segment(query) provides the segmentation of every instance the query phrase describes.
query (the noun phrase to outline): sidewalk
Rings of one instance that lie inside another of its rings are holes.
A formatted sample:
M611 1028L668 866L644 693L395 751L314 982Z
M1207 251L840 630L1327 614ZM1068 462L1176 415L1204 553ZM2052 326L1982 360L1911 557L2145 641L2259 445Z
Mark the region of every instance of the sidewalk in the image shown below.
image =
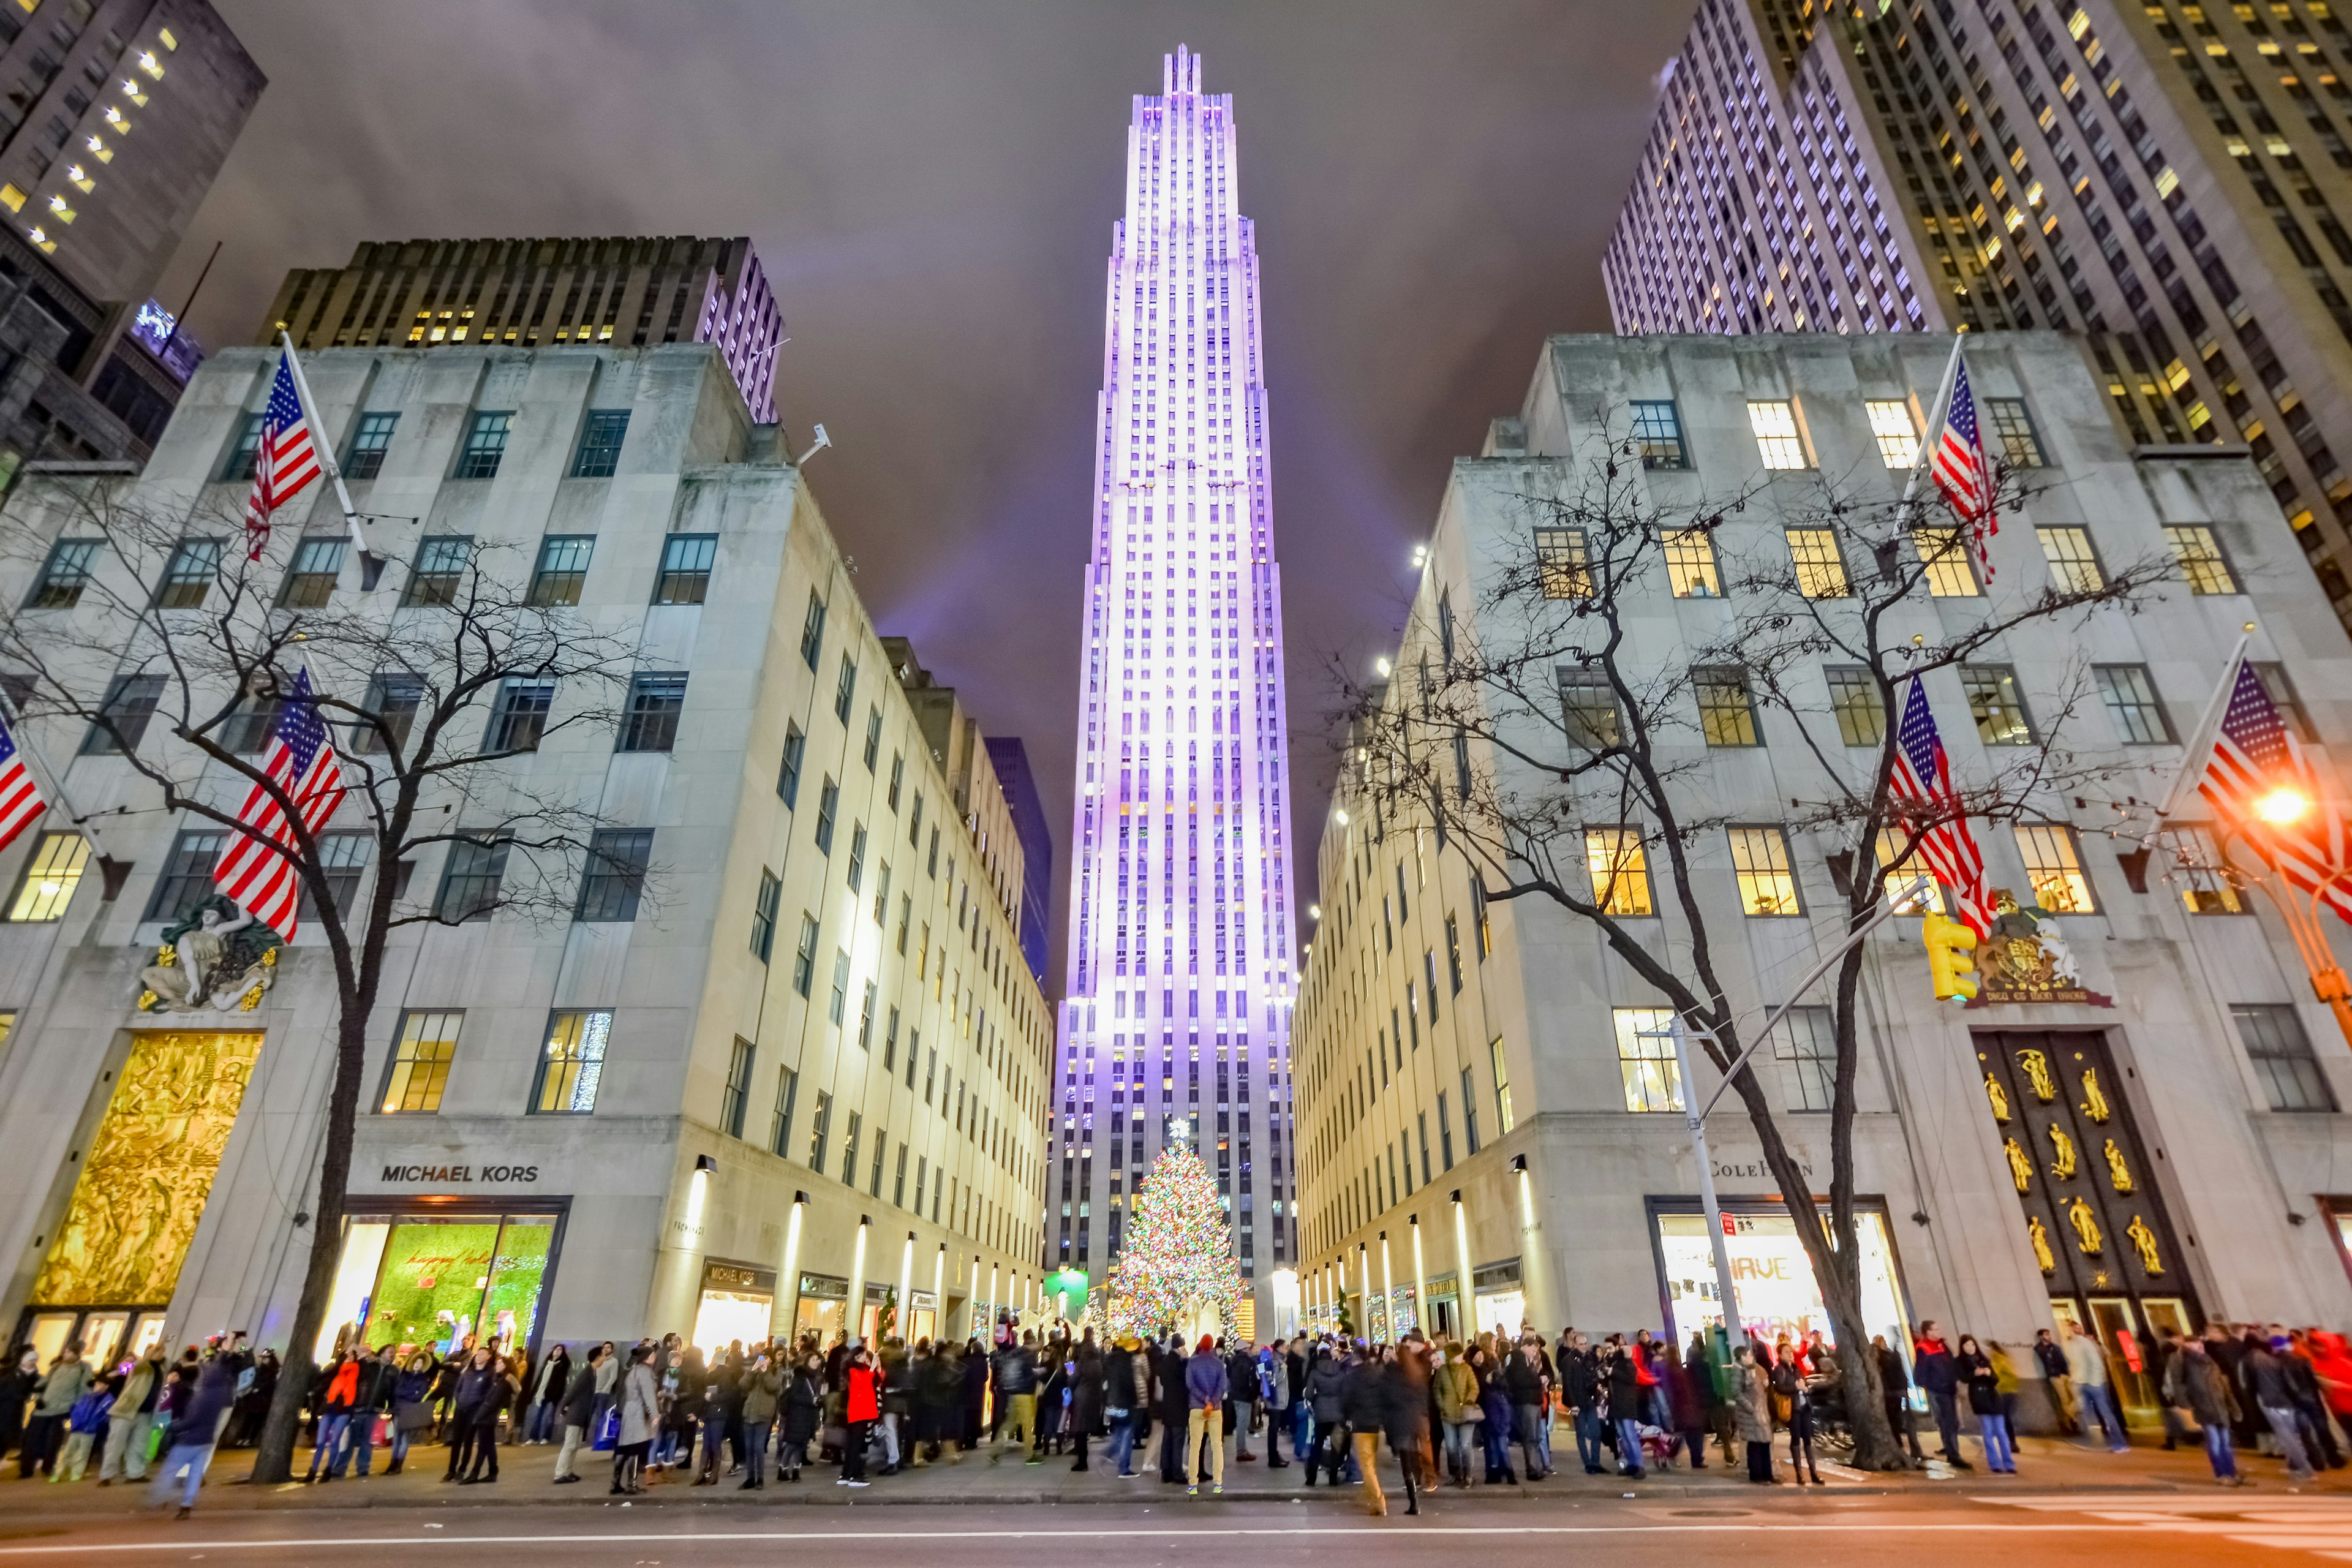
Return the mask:
M711 1487L695 1488L684 1471L667 1474L643 1496L624 1500L609 1496L609 1455L581 1455L579 1485L553 1485L554 1447L509 1445L500 1449L501 1475L495 1486L443 1482L446 1448L419 1447L400 1476L269 1487L249 1485L251 1450L219 1454L198 1504L200 1512L373 1508L474 1510L522 1506L559 1508L739 1506L1094 1504L1171 1502L1196 1505L1148 1468L1138 1479L1119 1480L1096 1446L1087 1473L1073 1473L1067 1456L1031 1465L1011 1455L995 1464L983 1453L881 1478L862 1490L836 1486L837 1467L808 1466L797 1485L771 1479L763 1490L745 1493L739 1476ZM1703 1471L1654 1469L1643 1480L1584 1476L1570 1462L1550 1480L1447 1493L1448 1501L1502 1510L1535 1501L1707 1497L1719 1500L2001 1491L2174 1492L2214 1490L2201 1450L2163 1451L2152 1441L2117 1456L2048 1437L2021 1441L2017 1478L1955 1471L1937 1461L1927 1470L1880 1475L1824 1464L1825 1489L1752 1488L1742 1466L1724 1467L1716 1450ZM14 1523L42 1517L79 1519L128 1515L139 1510L143 1485L19 1481L12 1468L0 1478L0 1506ZM1227 1461L1224 1499L1261 1502L1290 1498L1330 1512L1356 1507L1356 1488L1304 1487L1301 1466L1269 1471L1262 1458L1250 1465ZM2262 1492L2283 1492L2285 1472L2278 1460L2241 1455L2241 1468ZM2325 1474L2306 1493L2352 1494L2352 1471ZM1392 1461L1384 1461L1381 1480L1395 1503L1401 1492ZM1776 1472L1787 1482L1786 1443L1776 1447ZM1205 1489L1196 1506L1214 1506Z

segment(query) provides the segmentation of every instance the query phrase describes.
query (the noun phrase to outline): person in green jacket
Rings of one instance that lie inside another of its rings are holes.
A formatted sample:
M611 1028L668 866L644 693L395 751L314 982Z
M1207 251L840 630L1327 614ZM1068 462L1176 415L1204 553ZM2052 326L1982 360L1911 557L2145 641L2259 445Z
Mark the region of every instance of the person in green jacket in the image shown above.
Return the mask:
M77 1346L68 1345L60 1352L37 1388L32 1417L25 1426L19 1461L21 1479L37 1473L54 1474L72 1407L85 1390L89 1374Z
M742 1379L740 1387L743 1465L747 1475L740 1489L761 1489L764 1486L764 1466L772 1430L784 1387L784 1372L770 1353L759 1353Z
M1443 1427L1446 1468L1452 1485L1458 1489L1468 1487L1472 1448L1483 1414L1477 1376L1467 1363L1462 1344L1456 1342L1446 1344L1433 1380L1433 1391Z

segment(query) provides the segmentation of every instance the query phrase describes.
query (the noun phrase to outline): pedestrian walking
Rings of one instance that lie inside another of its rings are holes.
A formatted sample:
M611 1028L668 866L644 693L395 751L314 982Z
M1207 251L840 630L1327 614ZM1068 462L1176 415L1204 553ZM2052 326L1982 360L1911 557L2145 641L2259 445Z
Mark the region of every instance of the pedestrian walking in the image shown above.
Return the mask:
M583 1443L594 1442L593 1429L602 1401L599 1391L608 1357L605 1345L598 1344L588 1349L585 1361L572 1373L558 1411L563 1432L553 1478L555 1484L577 1484L582 1479L575 1467L576 1457Z
M2090 1442L2092 1423L2096 1420L2113 1453L2127 1452L2129 1444L2111 1387L2105 1353L2099 1342L2078 1322L2068 1322L2065 1350L2082 1436L2086 1443Z
M2250 1326L2243 1336L2244 1350L2238 1367L2238 1386L2265 1419L2288 1467L2291 1490L2311 1483L2315 1478L2304 1443L2284 1363L2280 1355L2284 1336L2276 1346Z
M245 1359L232 1350L216 1349L200 1366L191 1388L178 1397L165 1437L165 1450L146 1498L151 1507L168 1504L175 1483L182 1488L175 1518L189 1518L215 1442L236 1396L237 1376Z
M2236 1467L2232 1432L2241 1410L2230 1379L2209 1352L2206 1341L2183 1337L2168 1363L2160 1395L2168 1406L2185 1408L2199 1426L2215 1483L2234 1488L2245 1484Z

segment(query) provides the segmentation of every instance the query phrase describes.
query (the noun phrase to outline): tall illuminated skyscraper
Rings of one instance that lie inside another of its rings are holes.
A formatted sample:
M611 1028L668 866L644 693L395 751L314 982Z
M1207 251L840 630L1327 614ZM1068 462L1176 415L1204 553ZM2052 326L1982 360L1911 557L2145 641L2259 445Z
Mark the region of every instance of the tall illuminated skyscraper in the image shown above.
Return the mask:
M1258 1287L1296 1260L1287 1051L1294 952L1286 822L1287 789L1279 578L1272 544L1259 278L1253 222L1240 215L1235 130L1230 96L1202 93L1200 58L1182 48L1164 61L1162 94L1135 97L1129 139L1125 217L1115 226L1108 267L1104 384L1099 398L1073 846L1067 981L1059 1032L1058 1180L1048 1181L1047 1264L1086 1269L1097 1282L1119 1248L1125 1203L1179 1121L1185 1122L1227 1198L1244 1278Z

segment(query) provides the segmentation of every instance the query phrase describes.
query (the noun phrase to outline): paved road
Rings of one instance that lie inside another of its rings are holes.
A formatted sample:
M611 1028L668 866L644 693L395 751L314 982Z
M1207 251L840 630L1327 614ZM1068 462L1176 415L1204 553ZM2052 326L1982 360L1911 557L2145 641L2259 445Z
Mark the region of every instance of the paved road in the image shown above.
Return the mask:
M1951 1492L1937 1497L1778 1496L1740 1503L1601 1499L1524 1506L1504 1519L1465 1501L1439 1499L1420 1517L1375 1520L1334 1510L1268 1501L1152 1501L1054 1510L975 1507L943 1512L875 1505L794 1518L720 1502L696 1508L489 1510L467 1508L438 1521L425 1510L308 1509L297 1513L219 1513L180 1522L149 1517L12 1521L0 1517L0 1565L216 1562L259 1568L478 1563L515 1568L560 1563L593 1568L718 1568L774 1563L787 1553L815 1563L886 1560L907 1568L1022 1568L1074 1552L1137 1568L1198 1568L1199 1563L1244 1560L1271 1568L1323 1568L1341 1551L1352 1568L1421 1568L1473 1558L1485 1568L1555 1563L1572 1552L1580 1568L1735 1563L1740 1568L1790 1568L1895 1553L1932 1553L1936 1561L1981 1562L1996 1552L2012 1568L2104 1568L2120 1559L2160 1568L2352 1558L2352 1500L2261 1489L2202 1497Z

